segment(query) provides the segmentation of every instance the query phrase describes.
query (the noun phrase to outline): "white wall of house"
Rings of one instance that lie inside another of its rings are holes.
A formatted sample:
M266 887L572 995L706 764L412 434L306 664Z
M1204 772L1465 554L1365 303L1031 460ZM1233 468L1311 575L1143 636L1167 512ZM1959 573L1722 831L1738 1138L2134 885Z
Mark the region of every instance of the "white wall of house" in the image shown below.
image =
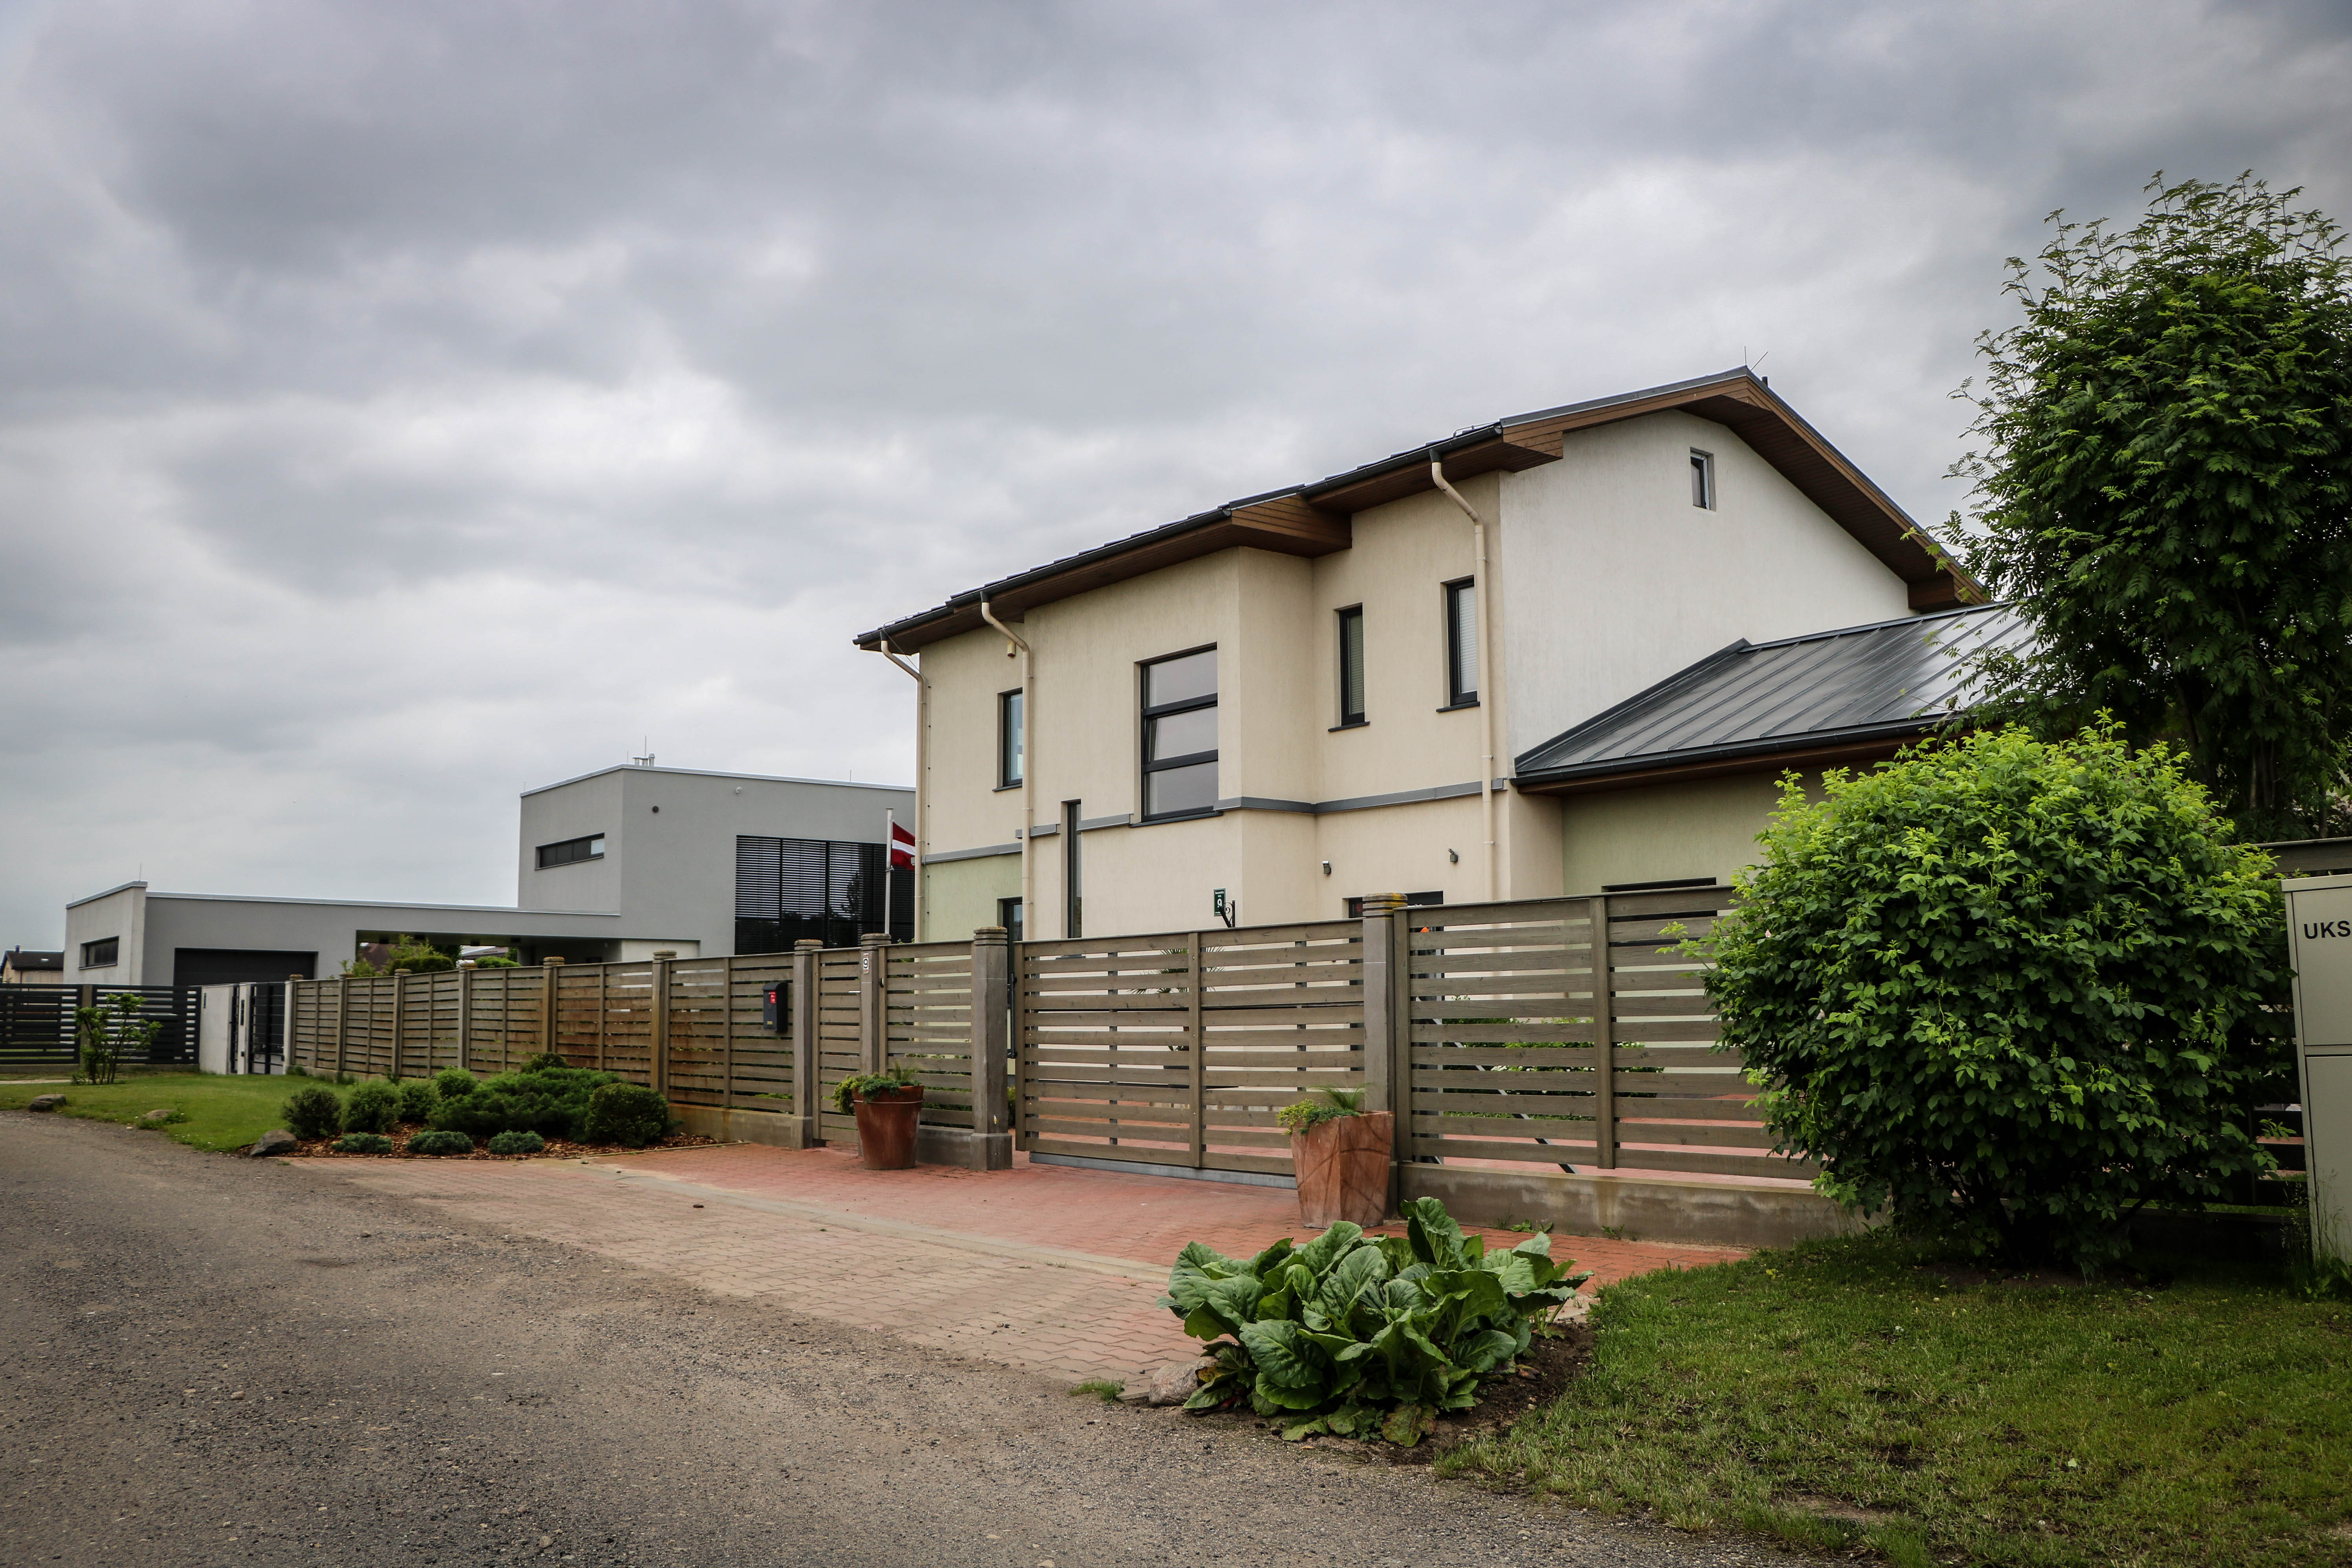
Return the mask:
M68 905L64 959L68 984L131 985L154 983L146 979L145 944L147 920L147 883L132 882ZM85 966L81 961L88 944L110 939L117 940L117 963L104 966Z

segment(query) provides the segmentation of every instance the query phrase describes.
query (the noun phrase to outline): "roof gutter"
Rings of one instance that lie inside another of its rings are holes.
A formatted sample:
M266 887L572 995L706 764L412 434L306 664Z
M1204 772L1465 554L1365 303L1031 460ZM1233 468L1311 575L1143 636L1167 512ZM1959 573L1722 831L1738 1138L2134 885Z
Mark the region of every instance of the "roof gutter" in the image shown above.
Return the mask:
M928 844L925 807L928 796L928 709L929 685L920 672L894 651L887 637L881 639L877 650L917 682L917 752L913 809L916 841L914 862L909 873L915 879L911 940L917 943L924 940L924 894L922 856ZM884 924L887 931L889 921L888 879L895 874L888 869L889 856L885 857Z
M1474 536L1474 598L1479 660L1479 698L1482 752L1479 776L1484 847L1485 900L1493 901L1509 896L1498 889L1494 781L1495 773L1494 711L1500 694L1498 661L1494 658L1490 636L1491 584L1489 580L1486 524L1483 517L1444 475L1442 457L1433 448L1429 465L1433 481L1472 521Z

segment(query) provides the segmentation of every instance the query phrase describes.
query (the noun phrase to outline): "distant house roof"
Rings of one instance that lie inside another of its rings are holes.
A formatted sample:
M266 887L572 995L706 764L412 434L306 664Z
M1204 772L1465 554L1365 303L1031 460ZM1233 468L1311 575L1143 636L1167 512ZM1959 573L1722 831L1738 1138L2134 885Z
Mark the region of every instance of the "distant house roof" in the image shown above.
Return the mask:
M1676 409L1727 426L1907 584L1913 609L1928 610L1981 601L1985 592L1928 534L1745 365L1717 374L1508 417L1472 427L1340 474L1242 499L959 594L946 603L856 637L857 647L907 652L983 626L982 603L1001 620L1020 621L1026 609L1239 545L1314 558L1350 547L1352 514L1433 487L1429 464L1439 459L1450 481L1496 471L1518 471L1561 459L1570 432Z
M1654 778L1691 778L1782 764L1822 765L1884 755L1968 707L1971 657L1992 647L2023 648L2029 633L2011 607L1997 604L1759 644L1738 641L1521 755L1516 762L1517 787L1534 794L1620 787Z
M5 957L5 965L19 972L44 970L62 970L64 954L60 952L39 952L17 949L9 951Z

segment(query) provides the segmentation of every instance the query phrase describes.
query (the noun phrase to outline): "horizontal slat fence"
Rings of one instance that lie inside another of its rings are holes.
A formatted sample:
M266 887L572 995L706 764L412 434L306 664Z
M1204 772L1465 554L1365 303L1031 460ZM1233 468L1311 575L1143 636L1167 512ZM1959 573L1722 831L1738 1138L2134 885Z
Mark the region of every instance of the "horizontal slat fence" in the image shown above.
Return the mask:
M898 945L885 948L884 996L887 1061L915 1072L926 1089L920 1121L925 1125L970 1129L974 1125L971 985L974 949L968 942Z
M817 1035L815 1067L817 1084L818 1137L824 1142L856 1148L857 1142L855 1117L835 1110L834 1094L841 1081L864 1071L862 949L830 949L818 952L815 962Z

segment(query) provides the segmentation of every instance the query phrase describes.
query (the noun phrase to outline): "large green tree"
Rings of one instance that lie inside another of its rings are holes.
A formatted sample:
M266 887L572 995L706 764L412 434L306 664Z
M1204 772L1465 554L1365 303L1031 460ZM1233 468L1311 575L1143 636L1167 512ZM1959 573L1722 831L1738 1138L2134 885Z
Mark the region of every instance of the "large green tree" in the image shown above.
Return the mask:
M2010 289L2022 300L2023 321L1979 341L1989 374L1970 389L1981 447L1955 470L1976 480L1979 529L1969 563L1997 594L2015 600L2037 634L2034 652L1988 667L1988 713L2022 719L2046 736L2070 734L2101 710L2115 714L2134 742L2171 739L2250 837L2299 837L2341 824L2352 713L2352 288L2336 225L2248 175L2228 184L2153 182L2147 213L2128 230L2061 221L2035 265L2011 258Z

